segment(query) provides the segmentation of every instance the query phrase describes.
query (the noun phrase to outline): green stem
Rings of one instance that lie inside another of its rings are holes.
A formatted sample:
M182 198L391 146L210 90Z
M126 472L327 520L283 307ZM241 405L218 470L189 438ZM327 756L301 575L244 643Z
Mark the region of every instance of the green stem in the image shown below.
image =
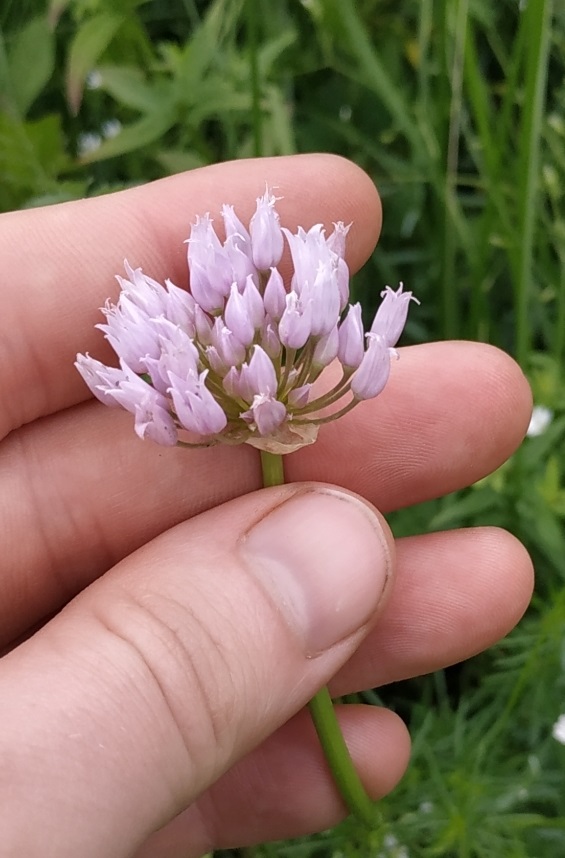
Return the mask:
M255 157L260 157L263 153L263 122L261 100L261 87L259 63L259 47L260 35L259 31L260 15L259 0L247 0L246 4L248 45L250 70L253 142L253 153Z
M302 416L322 409L332 404L343 396L347 391L349 383L351 379L352 371L344 371L341 378L336 385L321 396L310 402L302 408L295 411L296 416Z
M455 273L456 269L456 257L455 234L453 227L453 218L455 214L459 161L459 148L463 107L462 89L463 83L463 69L468 12L468 0L459 0L457 7L457 15L454 46L454 54L451 69L451 92L449 122L447 137L445 193L443 248L442 302L443 312L443 336L447 339L457 339L459 334L458 306L460 299L454 285L457 281Z
M296 425L305 425L309 423L318 426L332 421L341 418L350 411L358 404L359 400L354 397L349 403L339 410L322 418L312 418L305 420L296 419L292 422Z
M524 21L528 23L528 36L524 95L518 160L519 178L517 248L518 268L518 280L516 284L516 358L524 369L527 364L531 343L531 303L533 287L534 249L534 234L538 213L537 204L543 117L549 53L552 0L531 0L526 8Z
M365 824L372 826L375 820L373 804L366 791L356 770L343 736L328 689L324 686L312 699L309 703L310 714L332 776L349 811ZM284 484L284 473L283 456L261 451L261 462L264 486L269 487Z
M350 812L369 826L374 825L375 819L374 806L365 789L356 770L344 739L328 689L324 687L312 698L308 705L314 725L328 764L342 797Z
M261 451L261 462L263 482L263 487L270 487L279 485L283 485L285 481L283 459L281 455L269 453L265 451Z

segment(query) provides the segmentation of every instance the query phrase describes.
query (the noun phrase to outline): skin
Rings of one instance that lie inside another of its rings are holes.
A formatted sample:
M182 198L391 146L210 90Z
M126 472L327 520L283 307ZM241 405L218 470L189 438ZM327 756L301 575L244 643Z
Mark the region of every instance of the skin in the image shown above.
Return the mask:
M78 350L110 361L111 353L94 325L101 320L97 308L118 291L114 279L125 257L154 278L186 285L185 237L195 216L231 201L245 223L266 183L276 189L283 225L353 221L346 257L354 273L372 252L380 231L381 205L372 181L354 165L333 156L316 155L221 164L102 198L0 217L0 253L3 263L0 483L2 558L0 569L0 696L2 700L0 810L0 855L56 858L188 858L210 849L299 835L335 824L346 813L330 778L304 705L325 682L337 695L422 674L469 657L504 636L518 622L532 595L532 566L526 551L510 534L494 528L480 528L393 540L382 522L383 569L391 573L384 593L345 639L310 659L266 590L257 587L237 549L250 526L299 492L310 491L314 505L323 503L319 483L343 487L385 512L465 487L499 466L521 442L532 410L528 385L514 361L483 343L443 342L403 349L384 394L322 430L317 444L287 458L288 486L261 491L258 453L248 446L195 451L163 449L134 437L131 416L93 401L72 364ZM341 708L340 721L359 772L372 797L381 797L399 781L409 760L409 738L395 714L367 706ZM344 539L354 537L355 526L342 523Z

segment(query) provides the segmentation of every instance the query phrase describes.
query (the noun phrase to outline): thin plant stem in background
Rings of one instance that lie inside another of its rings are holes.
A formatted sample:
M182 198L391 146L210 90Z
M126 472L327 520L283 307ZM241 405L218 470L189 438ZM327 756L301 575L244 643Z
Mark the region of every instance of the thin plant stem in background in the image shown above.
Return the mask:
M531 345L531 330L530 309L534 271L534 233L537 216L537 187L539 175L540 151L550 38L550 26L552 10L552 0L529 0L524 13L523 25L528 31L526 60L525 83L518 164L519 174L517 253L519 261L516 288L516 356L520 364L525 367L527 363Z
M263 139L260 72L259 65L259 42L260 0L246 0L246 13L251 90L252 110L253 151L254 157L260 157L263 153Z
M444 257L442 284L443 334L448 339L455 339L459 334L458 308L459 304L457 292L453 287L456 277L456 236L452 226L452 218L455 207L457 188L459 160L459 147L463 101L462 96L463 74L466 35L468 19L468 0L459 0L457 7L455 41L451 69L451 91L446 160L445 188L444 227L443 245Z

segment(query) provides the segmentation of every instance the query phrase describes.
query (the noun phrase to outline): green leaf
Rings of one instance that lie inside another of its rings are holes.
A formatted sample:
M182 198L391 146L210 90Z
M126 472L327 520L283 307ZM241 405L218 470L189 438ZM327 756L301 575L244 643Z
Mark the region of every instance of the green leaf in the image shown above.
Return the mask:
M25 123L18 119L7 114L0 114L0 182L32 187L38 186L47 175L44 166L53 166L61 159L62 141L58 117L48 116L36 122Z
M191 170L204 166L206 162L201 156L194 152L178 150L159 150L154 156L157 161L165 170L170 175Z
M67 97L71 110L77 114L81 103L86 76L95 66L98 60L113 39L124 20L124 15L107 12L101 12L83 24L72 41L69 52L67 71Z
M97 67L101 77L100 87L123 105L146 113L154 110L163 98L163 93L156 88L147 84L143 72L135 67L117 66L106 65Z
M65 150L65 144L63 132L61 125L61 118L59 114L49 114L36 121L29 121L25 123L25 131L34 153L35 158L47 177L54 180L69 164L69 160Z
M59 115L49 115L35 122L23 122L16 117L0 113L0 186L2 192L1 198L12 206L18 206L31 196L51 193L56 190L58 173L67 165Z
M50 26L54 28L57 24L60 17L71 1L72 0L51 0L48 11L48 21Z
M471 517L493 511L499 504L499 497L488 487L472 490L461 497L454 497L450 503L433 517L429 525L429 530L436 530L452 528L461 525Z
M26 199L22 204L21 208L32 208L45 206L80 199L86 195L87 187L87 180L83 180L62 182L58 182L56 189L52 192L32 196Z
M290 108L281 91L278 87L272 86L267 89L266 96L267 105L270 115L270 122L266 124L271 143L269 154L295 154L296 146Z
M41 92L53 73L55 56L54 51L54 37L44 17L37 17L24 27L13 40L9 53L8 60L14 101L20 115L25 116L34 101Z
M187 110L187 121L190 126L195 127L208 118L215 118L219 115L224 115L234 112L248 114L250 110L250 92L238 92L222 85L221 81L212 78L201 87L201 92L206 95Z
M262 46L259 52L259 65L262 75L267 76L272 72L274 66L280 62L280 58L286 49L296 42L297 36L295 29L291 26L276 38L271 40Z
M541 502L539 495L535 494L530 497L522 497L517 504L517 509L524 532L551 563L561 576L565 577L563 562L565 555L565 536L562 523L552 510Z
M171 106L166 106L158 112L146 115L138 121L125 127L116 137L104 141L98 148L82 157L79 163L83 164L94 163L142 148L156 141L173 126L176 120L176 112Z
M205 20L194 32L189 40L183 48L175 73L176 80L181 94L188 92L197 87L205 78L206 73L210 66L218 64L222 65L223 54L222 49L226 40L226 36L234 25L240 12L242 4L241 0L232 0L228 3L223 0L216 0L208 9Z

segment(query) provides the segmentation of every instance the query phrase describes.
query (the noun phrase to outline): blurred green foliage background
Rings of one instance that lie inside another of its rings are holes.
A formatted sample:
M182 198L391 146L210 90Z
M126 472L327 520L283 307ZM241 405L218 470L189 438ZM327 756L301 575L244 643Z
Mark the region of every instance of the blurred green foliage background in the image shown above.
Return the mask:
M347 156L368 171L382 192L385 216L381 243L353 286L369 313L383 283L403 280L423 302L408 324L407 341L459 337L489 341L515 354L531 380L537 405L547 408L547 427L528 438L514 460L469 490L395 514L390 521L397 535L485 523L505 526L525 542L537 563L538 589L528 616L511 636L488 653L448 671L363 695L368 700L393 707L408 721L414 737L413 763L402 785L381 804L374 831L360 830L353 821L320 836L243 851L247 856L326 856L542 858L565 854L565 749L551 736L552 725L565 708L565 452L565 4L546 0L217 0L5 0L0 6L0 211L42 205L108 192L223 159L327 150Z

